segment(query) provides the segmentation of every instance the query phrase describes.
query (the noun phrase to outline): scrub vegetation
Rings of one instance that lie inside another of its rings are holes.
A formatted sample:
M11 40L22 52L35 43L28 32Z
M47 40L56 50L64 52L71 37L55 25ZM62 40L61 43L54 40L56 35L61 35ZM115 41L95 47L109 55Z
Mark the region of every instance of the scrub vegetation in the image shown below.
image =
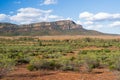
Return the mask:
M63 71L67 71L84 72L88 73L92 72L93 69L100 68L107 68L112 71L120 71L120 39L107 39L93 38L85 37L87 38L73 39L55 40L54 39L48 40L44 40L39 38L27 37L19 37L19 38L12 39L14 38L9 39L5 38L0 38L0 77L2 77L4 76L12 70L18 65L26 64L27 65L26 68L27 69L31 71L46 70ZM82 68L83 66L84 68L84 69Z

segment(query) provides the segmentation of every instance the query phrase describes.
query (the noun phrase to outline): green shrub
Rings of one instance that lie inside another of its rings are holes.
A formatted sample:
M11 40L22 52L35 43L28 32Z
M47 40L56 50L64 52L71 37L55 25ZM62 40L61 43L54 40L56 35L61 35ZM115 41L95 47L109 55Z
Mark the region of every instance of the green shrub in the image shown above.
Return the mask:
M88 51L86 50L81 50L81 52L80 50L78 54L87 54Z
M74 57L72 57L68 59L64 58L63 57L61 61L60 59L61 68L60 69L64 71L78 71L80 66L80 64L77 60L76 62Z
M63 60L63 58L55 60L51 59L38 59L36 58L32 60L31 61L29 65L30 65L30 69L29 68L28 66L28 70L30 70L31 70L31 66L32 66L32 70L56 70L70 71L74 71L79 70L80 65L77 60L76 62L74 57L69 58L71 59L66 59L64 58Z
M109 65L109 69L111 70L115 70L115 65Z
M42 41L38 40L38 45L40 46L44 45L42 43Z
M90 72L93 71L91 70L100 66L100 64L97 58L94 54L90 54L92 55L86 55L83 57L84 63L84 67L85 67L87 72Z
M34 66L29 64L27 67L27 69L30 71L32 71L36 68Z
M34 68L38 70L41 69L54 70L58 69L62 66L59 64L60 63L55 60L51 60L41 59L35 59L31 61L30 64L30 65L34 66Z
M48 53L45 54L41 57L46 58L51 58L52 59L61 57L63 55L59 52L57 53L50 53L52 54Z
M109 65L109 69L111 70L115 70L120 71L120 54L119 53L116 53L112 54L109 58L109 63L108 61Z
M115 66L116 64L116 68L119 72L120 70L120 58L119 56L118 61L117 59Z
M59 69L61 65L55 61L53 60L45 60L47 61L43 61L42 65L40 67L41 69L45 69L52 70Z
M118 56L115 60L114 66L115 64L114 68L115 70L120 71L120 56Z
M12 70L13 70L15 64L14 60L9 58L5 55L1 55L0 53L0 77L3 77L4 76Z

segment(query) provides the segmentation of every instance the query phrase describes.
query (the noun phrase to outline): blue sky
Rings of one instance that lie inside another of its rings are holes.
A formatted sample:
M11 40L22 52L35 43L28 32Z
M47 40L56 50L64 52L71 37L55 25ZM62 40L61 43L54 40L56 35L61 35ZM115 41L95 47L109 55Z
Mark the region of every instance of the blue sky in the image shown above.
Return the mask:
M119 3L120 5L120 0L0 0L0 22L9 22L17 24L27 24L37 22L49 21L64 20L62 19L68 20L72 20L79 24L82 24L84 28L89 29L95 30L103 32L108 33L120 34L120 8Z

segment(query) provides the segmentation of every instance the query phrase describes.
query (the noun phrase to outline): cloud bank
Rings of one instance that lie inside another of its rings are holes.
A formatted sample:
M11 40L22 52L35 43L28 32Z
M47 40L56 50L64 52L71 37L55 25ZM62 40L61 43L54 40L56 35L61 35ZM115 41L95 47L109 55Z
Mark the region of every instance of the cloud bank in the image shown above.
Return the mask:
M80 13L79 18L84 19L90 21L111 21L120 20L120 13L110 14L111 13L100 12L96 14L95 14L88 12L82 12L84 13Z
M57 0L44 0L44 2L40 5L47 5L56 4L57 2Z
M54 20L58 20L63 19L63 17L56 15L52 14L53 10L45 10L34 8L29 7L27 8L22 8L18 9L16 14L12 15L0 14L0 21L9 21L19 24L27 24L35 22L48 21Z
M88 29L92 29L97 30L104 27L109 27L107 28L113 27L111 28L116 27L120 27L120 13L113 13L101 12L94 14L96 13L92 13L85 11L87 12L83 12L79 14L79 20L83 22L80 22Z

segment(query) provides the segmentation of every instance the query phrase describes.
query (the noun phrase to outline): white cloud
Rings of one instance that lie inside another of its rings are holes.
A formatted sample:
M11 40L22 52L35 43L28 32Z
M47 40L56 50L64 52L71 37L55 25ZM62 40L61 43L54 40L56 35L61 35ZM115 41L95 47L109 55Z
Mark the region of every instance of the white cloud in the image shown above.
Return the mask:
M54 20L58 21L56 20L61 20L65 19L61 16L53 15L49 15L48 17L49 21L51 20L52 21L56 21Z
M19 9L17 14L12 16L11 15L11 20L19 23L22 24L34 22L44 20L45 21L46 20L48 15L53 11L51 10L42 10L34 8L22 8L20 9Z
M120 13L117 13L113 15L113 18L118 19L120 19Z
M112 18L112 14L101 12L99 13L98 13L93 16L91 17L93 17L93 21L96 20L96 21L109 20Z
M79 20L81 20L81 22L85 29L86 28L87 29L98 30L98 31L105 28L110 29L117 27L120 27L120 13L111 13L103 12L93 13L87 12L83 12L79 14Z
M79 18L82 19L90 21L109 21L120 20L120 13L114 14L107 13L103 12L96 13L96 14L88 12L82 12L84 13L80 13Z
M78 20L77 22L76 20L76 23L82 25L82 22Z
M57 18L60 18L60 16L57 16L57 15L49 15L48 18L50 18L50 19L57 19ZM62 17L61 17L62 18Z
M91 25L85 27L88 29L97 30L103 27L103 25L98 24L96 25Z
M86 25L93 25L95 23L91 21L87 21L83 23Z
M111 22L110 27L120 27L120 21L117 21L112 23Z
M17 14L10 17L11 20L17 23L21 24L25 24L28 23L26 24L30 23L44 21L48 21L53 19L54 20L61 19L62 17L55 15L50 14L52 13L52 10L44 10L33 8L22 8L20 9L19 9Z
M71 17L67 17L65 20L73 20Z
M91 20L91 19L93 16L93 14L88 12L84 12L80 14L79 17L80 18L87 20Z
M57 0L44 0L44 2L40 5L45 5L56 4L57 2Z
M7 19L8 17L8 15L2 14L0 14L0 21L3 21Z

